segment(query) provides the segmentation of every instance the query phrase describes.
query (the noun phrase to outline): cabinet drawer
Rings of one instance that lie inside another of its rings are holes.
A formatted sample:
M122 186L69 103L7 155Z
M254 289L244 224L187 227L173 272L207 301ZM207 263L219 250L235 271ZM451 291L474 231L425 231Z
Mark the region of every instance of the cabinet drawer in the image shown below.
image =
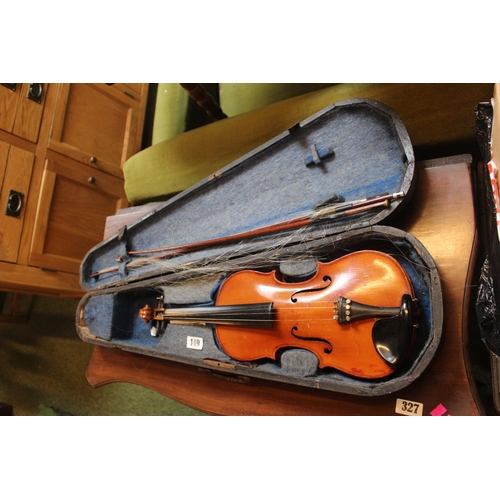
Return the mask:
M41 122L45 101L45 97L47 89L47 84L33 84L25 83L23 84L7 84L13 87L6 87L4 84L0 85L0 129L18 136L31 142L36 143L39 136Z
M144 84L140 83L116 83L112 86L120 90L128 96L134 99L139 100L143 92Z
M10 133L14 130L13 129L20 93L19 84L12 84L16 87L12 89L7 87L3 83L0 87L0 129Z
M49 148L62 154L81 162L120 177L123 162L136 150L138 106L136 102L115 89L97 84L61 84L53 120L51 136L49 142Z
M34 160L34 155L27 151L0 141L0 173L4 172L0 185L0 261L15 263L17 260L23 227L26 199L29 189Z
M95 169L52 154L52 158L46 160L42 181L29 264L48 269L74 273L78 273L81 260L91 248L102 240L107 216L114 214L117 210L126 206L126 199L121 180Z

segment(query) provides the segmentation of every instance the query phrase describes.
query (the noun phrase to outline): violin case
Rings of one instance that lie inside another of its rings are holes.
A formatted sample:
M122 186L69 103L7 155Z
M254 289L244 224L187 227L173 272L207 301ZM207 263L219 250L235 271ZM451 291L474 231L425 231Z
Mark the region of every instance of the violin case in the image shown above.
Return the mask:
M390 225L394 215L408 207L415 185L416 175L413 148L405 127L394 111L382 103L366 99L350 99L333 104L291 128L202 181L167 201L156 205L148 215L122 229L89 251L81 265L81 285L86 293L79 303L76 314L76 329L82 341L165 359L244 377L254 377L325 390L368 397L388 394L406 387L421 375L433 358L440 343L443 317L441 287L437 269L431 255L415 237ZM220 346L213 326L209 324L167 324L158 330L139 317L139 311L147 304L153 308L159 305L203 307L213 305L221 283L236 270L276 270L300 284L314 274L318 262L333 262L346 255L367 250L381 252L394 258L406 272L411 281L418 307L415 323L416 333L414 343L408 355L393 374L378 379L357 377L329 367L320 368L315 354L306 349L292 347L281 350L277 359L237 360L228 356ZM383 206L316 219L300 228L287 228L253 237L230 240L225 244L194 247L162 259L157 254L131 255L129 251L156 249L207 241L271 226L332 205L400 192L405 194Z

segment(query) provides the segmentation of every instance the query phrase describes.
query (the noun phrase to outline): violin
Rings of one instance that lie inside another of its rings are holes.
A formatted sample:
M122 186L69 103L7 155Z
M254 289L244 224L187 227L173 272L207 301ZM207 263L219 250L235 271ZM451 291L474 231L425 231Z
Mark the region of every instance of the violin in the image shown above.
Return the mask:
M417 303L411 281L402 266L392 257L379 251L365 250L348 254L328 263L318 262L315 274L301 282L292 282L277 270L266 272L251 270L238 271L226 278L220 286L213 306L199 306L167 308L146 306L139 311L139 316L147 323L153 321L175 324L213 325L218 346L233 360L247 362L265 359L278 360L283 350L291 348L304 349L316 354L319 368L331 368L357 378L370 379L382 378L393 374L407 357L415 340L416 330L414 319L417 313Z

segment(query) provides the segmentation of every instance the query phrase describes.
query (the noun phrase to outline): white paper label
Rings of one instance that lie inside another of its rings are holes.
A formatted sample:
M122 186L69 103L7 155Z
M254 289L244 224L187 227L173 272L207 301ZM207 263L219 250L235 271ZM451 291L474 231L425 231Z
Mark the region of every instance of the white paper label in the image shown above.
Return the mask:
M187 347L188 349L201 350L203 349L203 338L197 337L187 336Z
M395 412L399 414L407 415L412 416L423 416L423 404L416 402L397 398Z

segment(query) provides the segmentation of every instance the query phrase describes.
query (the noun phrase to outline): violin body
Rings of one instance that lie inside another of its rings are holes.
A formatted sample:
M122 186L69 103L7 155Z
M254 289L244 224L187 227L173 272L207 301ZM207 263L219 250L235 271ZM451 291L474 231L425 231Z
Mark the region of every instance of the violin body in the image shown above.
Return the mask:
M392 374L406 358L413 344L416 328L413 321L416 300L411 282L405 271L394 258L384 253L370 250L351 253L329 263L318 263L315 275L299 283L287 282L286 277L276 271L266 272L243 270L230 275L220 286L214 306L205 307L167 308L161 307L154 310L148 305L139 311L139 316L147 323L154 319L161 322L183 324L201 324L214 326L219 347L231 358L241 361L253 361L263 359L277 360L284 349L296 348L308 350L317 356L319 368L331 368L359 378L381 378Z
M241 271L232 275L222 283L216 301L217 306L251 303L272 302L273 325L271 330L267 328L237 327L221 325L215 327L218 343L225 353L236 360L249 361L265 358L276 360L283 349L298 348L309 350L318 357L320 368L333 368L359 378L381 378L389 375L396 370L376 350L372 336L374 325L380 318L374 317L339 323L335 313L339 297L346 297L352 301L379 307L390 307L399 306L404 295L414 298L413 287L406 273L395 259L386 254L375 251L362 251L349 254L329 263L318 263L315 276L301 283L285 283L276 271L265 273L249 270ZM408 325L412 332L394 332L395 335L404 335L412 337L405 342L409 346L413 343L414 324Z

